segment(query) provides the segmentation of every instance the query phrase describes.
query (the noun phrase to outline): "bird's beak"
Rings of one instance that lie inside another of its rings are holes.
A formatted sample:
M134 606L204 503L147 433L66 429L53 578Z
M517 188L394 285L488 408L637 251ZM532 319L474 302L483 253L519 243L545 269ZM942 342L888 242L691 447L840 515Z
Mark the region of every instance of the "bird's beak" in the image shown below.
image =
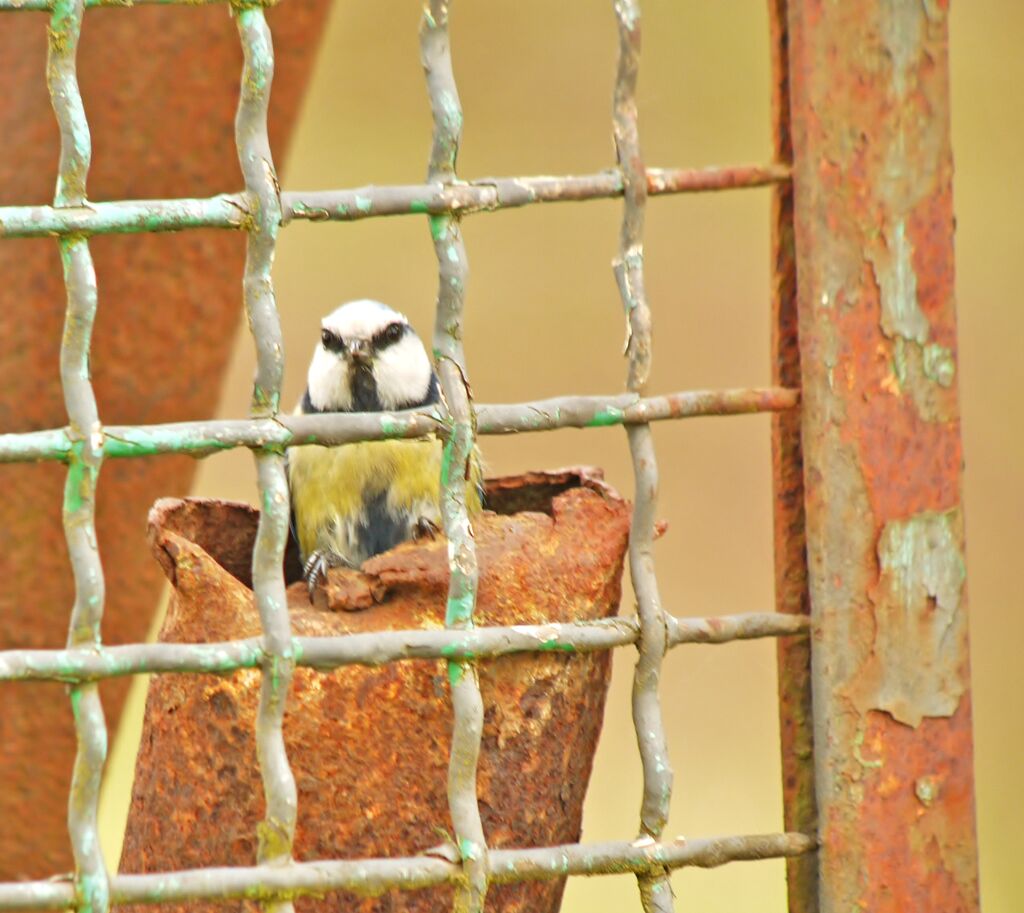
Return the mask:
M348 346L348 353L354 365L360 366L364 366L369 364L371 360L371 352L367 340L354 339L349 341Z

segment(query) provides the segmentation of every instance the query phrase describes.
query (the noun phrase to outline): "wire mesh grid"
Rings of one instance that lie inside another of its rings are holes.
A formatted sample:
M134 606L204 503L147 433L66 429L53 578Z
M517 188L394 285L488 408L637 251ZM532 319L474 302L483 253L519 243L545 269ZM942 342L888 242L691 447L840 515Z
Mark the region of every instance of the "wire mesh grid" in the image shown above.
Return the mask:
M645 168L640 151L636 100L641 15L636 0L614 0L620 45L612 117L618 168L592 175L459 181L454 171L463 120L449 46L447 0L427 0L419 38L435 128L426 184L305 193L280 192L267 134L267 111L274 67L271 34L261 4L232 3L244 57L235 138L246 190L207 199L86 202L91 139L76 76L76 49L86 7L129 4L106 0L0 0L0 10L50 11L48 84L61 135L60 171L53 206L0 207L0 238L57 235L68 295L60 364L68 427L0 437L0 462L55 460L68 464L63 517L77 590L66 649L0 651L0 681L62 681L68 683L78 742L67 820L76 864L74 879L0 884L0 908L75 909L103 913L113 904L247 898L286 911L295 897L345 888L368 892L453 884L457 910L482 910L489 883L625 872L636 873L645 911L672 910L671 869L808 853L815 840L800 833L664 840L672 783L657 686L666 651L680 644L807 634L805 616L771 613L700 619L675 618L661 608L652 550L658 476L650 422L683 417L791 410L799 403L796 389L773 387L644 396L651 363L651 322L643 281L643 223L648 195L780 184L790 179L787 165L665 170ZM295 862L291 857L298 799L281 732L286 701L295 665L328 670L344 665L440 658L448 660L454 718L447 794L461 862L432 857ZM96 813L108 738L97 683L105 678L143 673L231 672L245 667L263 670L256 735L267 810L259 831L258 865L109 877L100 854ZM573 396L516 405L474 405L470 399L461 328L467 260L459 230L462 215L522 205L615 196L624 197L619 253L613 266L628 321L628 393L616 396ZM474 627L478 569L465 497L465 465L476 435L615 425L625 426L635 471L635 503L629 554L638 617L561 625ZM279 415L283 354L271 273L278 229L294 219L347 220L398 214L427 214L438 263L439 287L433 349L445 404L425 410L391 414ZM475 665L480 659L539 649L601 650L631 644L639 648L633 688L633 714L643 767L643 798L638 839L616 843L488 850L475 791L484 710ZM451 561L445 629L307 638L291 635L282 565L288 530L289 501L282 454L290 446L413 437L436 433L443 441L442 517ZM180 230L199 227L235 228L248 234L243 297L258 354L250 420L193 422L143 426L102 426L87 366L98 293L88 240L95 233ZM94 529L96 483L103 459L167 453L203 454L243 446L254 452L262 507L253 558L253 581L263 632L260 638L214 644L102 644L103 574Z

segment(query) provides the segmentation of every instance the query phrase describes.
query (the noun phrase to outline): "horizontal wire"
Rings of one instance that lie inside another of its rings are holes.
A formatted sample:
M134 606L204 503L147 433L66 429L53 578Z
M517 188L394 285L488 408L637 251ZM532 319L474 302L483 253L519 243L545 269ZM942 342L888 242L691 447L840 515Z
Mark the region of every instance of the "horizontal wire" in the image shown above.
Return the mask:
M447 418L437 407L428 411L284 415L263 419L233 419L131 426L108 425L103 430L104 458L138 457L167 453L183 453L199 457L237 447L274 451L307 444L333 445L369 440L418 437L446 430ZM656 397L642 397L629 393L611 396L568 396L526 403L476 406L477 434L493 435L575 428L627 425L686 418L784 411L798 406L800 391L779 387L676 392ZM65 428L0 435L0 463L68 459L72 444Z
M207 868L164 873L117 875L111 879L111 900L114 905L168 903L190 900L223 901L240 898L255 901L272 901L283 897L320 896L330 891L346 890L372 896L397 886L414 889L453 883L462 877L461 867L442 858L423 855L415 857L318 861L269 866ZM577 844L531 849L497 849L489 851L490 879L496 883L555 879L570 875L606 875L630 872L639 874L688 867L712 868L732 862L791 857L814 851L817 842L811 837L800 832L687 840L681 837L672 842ZM0 884L0 910L19 909L47 910L74 907L74 887L68 882L53 880Z
M623 192L622 176L617 170L579 176L539 176L480 179L469 183L374 186L326 191L282 192L282 225L295 220L320 221L351 221L375 217L401 215L487 212L545 202L572 202L619 197ZM201 198L92 202L77 207L57 208L48 205L0 207L0 239L67 234L158 232L202 228L248 229L253 219L244 193ZM790 167L780 164L684 169L648 169L648 193L654 196L768 186L784 182L790 178ZM0 0L1 9L12 0Z
M348 665L375 666L399 660L448 659L453 661L483 659L525 652L590 652L633 644L638 640L639 626L635 618L616 618L585 622L479 627L469 630L394 630L322 637L293 637L292 644L296 665L325 671ZM52 680L75 683L139 674L160 673L202 673L223 674L259 666L267 657L260 637L242 640L199 644L169 643L0 651L0 681L31 681ZM685 644L723 644L740 640L805 634L810 626L807 616L779 613L751 613L717 617L685 618L667 617L669 647Z
M279 0L245 0L245 4L240 4L231 0L85 0L84 4L85 8L128 8L138 5L159 5L202 6L222 2L229 2L233 5L256 6L274 6ZM49 12L53 10L55 4L53 0L0 0L0 12L11 12L28 11Z

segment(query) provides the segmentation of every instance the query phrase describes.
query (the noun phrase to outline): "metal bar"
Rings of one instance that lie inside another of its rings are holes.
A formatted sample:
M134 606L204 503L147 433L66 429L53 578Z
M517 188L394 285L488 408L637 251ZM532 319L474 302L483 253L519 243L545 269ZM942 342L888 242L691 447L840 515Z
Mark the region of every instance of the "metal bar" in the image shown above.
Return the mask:
M60 353L60 374L68 420L69 456L63 508L63 525L75 583L75 594L67 642L69 649L100 644L104 599L104 576L98 552L95 524L96 487L103 458L103 436L89 370L89 354L97 306L96 274L86 239L69 235L58 241L68 302ZM109 880L99 844L98 819L99 794L107 747L107 734L98 683L83 683L69 688L77 745L69 795L67 820L75 864L74 897L76 908L83 913L105 913L109 908ZM76 74L76 58L84 11L83 0L57 0L50 19L46 83L62 139L54 207L81 206L86 197L86 181L91 158L91 138Z
M72 234L127 233L175 231L198 228L227 228L244 230L251 219L243 193L209 198L96 202L84 202L79 206L60 208L49 206L20 206L0 207L0 239Z
M777 642L778 687L784 827L789 830L815 834L818 825L814 783L813 733L810 638ZM809 620L810 607L806 551L803 468L799 412L772 415L772 452L774 528L775 599L777 612ZM777 186L772 193L772 375L774 384L799 386L801 380L796 297L796 258L793 229L793 187L791 183ZM792 161L787 0L769 0L772 58L773 153L781 161ZM809 854L787 860L788 913L818 913L817 880L817 855Z
M856 0L838 4L788 0L800 363L803 379L802 437L813 643L812 658L815 776L820 823L819 894L821 911L978 911L961 474L962 455L956 382L952 177L949 125L948 4Z
M221 2L231 3L233 0L85 0L84 7L88 9L93 8L130 8L137 5L165 5L198 6ZM55 0L0 0L0 12L12 12L29 11L50 12L56 8ZM279 0L258 0L259 5L272 6Z
M305 862L286 865L200 869L138 875L116 875L112 880L112 901L119 905L199 900L221 902L239 898L265 902L287 897L321 896L330 891L348 890L373 897L399 885L410 890L457 882L462 876L461 866L436 857L420 856L394 859L361 859ZM640 846L626 842L556 846L534 849L491 850L493 880L498 883L557 878L569 875L595 876L689 867L712 868L736 861L782 858L808 853L815 848L813 839L798 832L673 841ZM45 910L67 908L75 903L72 886L59 880L0 884L0 910L21 909Z
M635 503L629 543L629 563L640 625L639 654L633 681L632 704L635 728L643 769L643 797L640 819L641 840L659 840L669 816L673 774L664 730L658 690L662 660L668 648L668 633L659 595L653 555L658 478L652 431L647 423L626 427L635 478ZM614 270L627 317L628 390L641 395L649 379L652 346L651 315L644 288L643 263L643 227L648 188L639 137L636 91L641 43L640 8L636 0L614 0L618 29L619 49L613 108L613 129L617 158L624 180L624 202L619 251ZM648 913L671 913L674 907L668 869L652 867L637 876L643 909Z
M199 457L240 446L273 450L310 444L332 445L363 440L423 436L443 429L447 416L439 409L402 412L306 415L281 415L261 420L228 420L133 426L105 426L103 446L105 458L149 456L164 453L184 453ZM708 391L684 391L645 399L631 393L609 396L569 396L527 403L473 406L477 434L491 435L541 431L559 428L582 428L637 424L674 419L781 411L795 408L800 403L798 390L775 387ZM0 434L0 463L36 460L67 460L72 446L65 428L17 434Z
M348 221L394 215L490 212L544 202L577 202L622 196L622 179L618 170L586 175L486 178L467 183L376 186L324 191L282 192L282 226L294 220L320 221ZM71 233L121 233L174 231L198 228L245 229L251 217L244 192L208 198L96 202L62 210L51 206L0 206L0 239ZM789 181L789 166L773 164L647 170L648 192L652 195L669 195L768 186Z
M434 338L436 369L450 416L445 434L441 486L441 516L448 543L450 575L445 622L448 629L472 629L478 582L478 567L474 539L466 502L467 475L475 447L474 419L462 343L462 321L468 265L457 214L430 215L430 231L438 263L439 281ZM488 853L477 796L477 774L484 720L484 708L475 665L470 661L448 660L448 673L454 717L448 777L448 801L464 878L456 887L454 906L456 913L482 912L488 888ZM420 32L420 50L433 118L433 136L427 179L449 185L456 181L455 166L461 134L463 115L452 68L448 27L449 0L424 0Z
M297 815L297 787L287 756L282 727L287 697L293 676L294 656L282 561L288 537L289 497L282 453L265 450L255 454L261 509L252 560L253 588L261 623L263 653L260 699L256 722L257 755L266 799L265 817L258 830L257 862L281 865L290 862ZM274 65L272 40L262 7L251 6L234 10L244 58L235 130L238 153L253 216L249 229L243 289L245 305L258 356L252 399L253 418L266 420L277 414L284 368L282 335L276 307L271 272L281 211L278 186L267 130L267 116ZM291 913L293 906L288 898L266 906L275 913Z
M296 665L325 671L352 664L376 666L393 661L419 659L468 661L526 652L590 652L636 643L640 626L634 618L616 618L591 622L485 627L463 630L397 630L329 637L293 637L292 650ZM61 650L0 650L0 681L57 681L79 683L144 673L227 673L261 666L267 659L260 637L246 640L203 644L156 643L115 646L91 646ZM669 648L684 644L718 645L749 639L805 635L809 622L804 616L776 613L753 613L742 615L695 618L666 617Z
M422 185L367 186L351 190L288 192L283 194L286 222L293 219L350 221L374 217L422 213L438 215L448 213L461 215L520 207L536 203L577 202L623 196L621 172L614 170L585 175L482 178L466 183L430 183ZM786 182L789 178L789 168L778 164L703 168L651 169L646 172L649 194L666 195L759 187Z

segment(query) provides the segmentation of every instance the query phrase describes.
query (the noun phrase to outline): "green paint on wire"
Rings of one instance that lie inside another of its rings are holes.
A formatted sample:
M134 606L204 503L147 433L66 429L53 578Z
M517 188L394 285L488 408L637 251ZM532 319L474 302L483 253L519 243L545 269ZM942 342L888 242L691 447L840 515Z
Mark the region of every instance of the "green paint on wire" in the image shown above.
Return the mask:
M624 423L624 412L616 407L608 407L597 411L594 415L587 423L587 427L600 427L618 425Z
M449 597L446 609L446 625L451 626L472 619L475 602L475 594L470 590L457 596L453 595Z
M444 237L447 231L450 220L449 215L431 215L429 218L430 229L433 240L438 241Z
M546 651L572 653L576 652L575 648L572 644L568 644L561 642L556 639L550 639L540 643L540 649Z
M441 653L444 658L454 661L456 659L464 661L476 660L477 656L474 652L468 649L463 645L459 644L449 644L441 647Z

